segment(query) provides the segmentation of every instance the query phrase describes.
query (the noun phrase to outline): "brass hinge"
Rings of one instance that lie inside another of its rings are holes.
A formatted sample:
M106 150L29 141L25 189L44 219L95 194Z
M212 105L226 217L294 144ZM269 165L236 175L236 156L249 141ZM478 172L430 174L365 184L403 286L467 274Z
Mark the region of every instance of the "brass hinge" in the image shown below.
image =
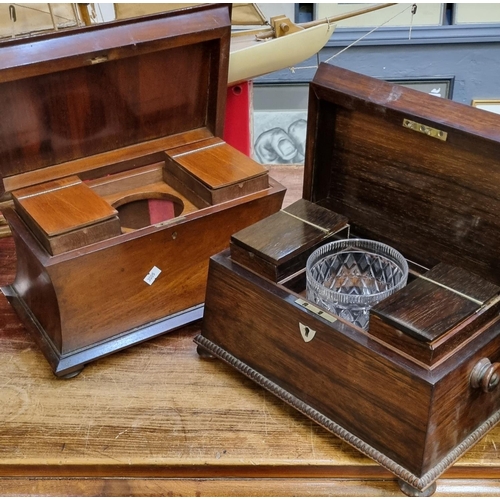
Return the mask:
M404 127L443 141L447 141L447 132L425 125L419 123L408 119L403 119L403 125Z

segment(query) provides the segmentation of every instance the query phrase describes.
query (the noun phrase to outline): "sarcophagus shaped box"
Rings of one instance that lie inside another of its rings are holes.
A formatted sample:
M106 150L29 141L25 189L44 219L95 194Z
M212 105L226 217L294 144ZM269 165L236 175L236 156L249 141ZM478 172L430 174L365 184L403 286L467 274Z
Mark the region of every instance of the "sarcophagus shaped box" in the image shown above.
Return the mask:
M493 114L338 68L322 64L310 86L308 124L303 200L233 235L230 249L211 258L202 334L195 338L201 354L211 352L393 472L407 494L432 494L437 478L499 420L500 298L500 124ZM408 259L410 272L407 286L373 307L367 331L306 300L305 261L312 251L325 242L348 237L373 239L394 247Z
M267 176L267 170L222 141L230 38L230 6L218 3L163 14L2 43L0 63L0 107L4 117L0 124L0 164L2 201L13 200L13 207L4 210L15 240L18 265L15 282L3 290L39 342L56 375L75 374L85 363L200 318L202 314L209 256L227 247L232 233L280 209L285 189Z

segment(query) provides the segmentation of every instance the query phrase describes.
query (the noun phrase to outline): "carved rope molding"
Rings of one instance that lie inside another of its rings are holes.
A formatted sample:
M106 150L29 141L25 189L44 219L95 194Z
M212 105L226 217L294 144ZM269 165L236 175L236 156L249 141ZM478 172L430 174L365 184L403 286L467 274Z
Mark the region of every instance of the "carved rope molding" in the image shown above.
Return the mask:
M428 487L448 468L454 463L469 449L477 442L493 427L500 421L500 410L495 413L455 448L440 462L428 472L420 478L342 427L295 396L261 374L219 346L200 334L194 338L194 342L215 356L227 363L240 372L312 420L375 461L399 478L422 492Z

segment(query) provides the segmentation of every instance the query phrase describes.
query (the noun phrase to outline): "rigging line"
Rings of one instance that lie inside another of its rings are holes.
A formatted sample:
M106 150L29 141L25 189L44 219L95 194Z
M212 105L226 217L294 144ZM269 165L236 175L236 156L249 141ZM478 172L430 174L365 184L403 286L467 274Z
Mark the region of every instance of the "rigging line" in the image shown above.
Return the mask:
M408 10L408 9L413 8L413 5L409 5L409 6L385 21L368 32L329 58L323 62L327 63L331 61L331 60L347 50L366 37L378 29L391 21ZM299 69L315 69L319 66L305 66L303 67L290 67L289 70L293 73Z
M52 5L49 3L47 3L47 4L49 11L54 30L58 32L58 28L57 23L54 16Z
M12 5L23 8L28 10L32 10L37 12L45 14L50 15L50 12L35 8L26 6L26 5L14 3L15 4L10 4ZM65 21L71 22L75 21L71 19L54 13L54 17L57 17Z
M412 7L411 13L411 17L409 31L409 38L407 39L411 40L411 36L413 23L413 18L417 11L417 4L413 4Z
M72 3L70 4L73 12L74 18L75 19L78 26L80 26L81 25L79 20L78 18L77 7L75 3Z
M100 2L99 4L98 2L97 7L100 15L101 21L102 22L104 22L104 17L102 11Z
M369 35L378 29L391 21L408 10L408 9L412 8L412 5L410 5L389 19L377 26L367 33L358 39L353 42L349 45L340 51L329 58L325 61L327 63L332 59L336 57Z

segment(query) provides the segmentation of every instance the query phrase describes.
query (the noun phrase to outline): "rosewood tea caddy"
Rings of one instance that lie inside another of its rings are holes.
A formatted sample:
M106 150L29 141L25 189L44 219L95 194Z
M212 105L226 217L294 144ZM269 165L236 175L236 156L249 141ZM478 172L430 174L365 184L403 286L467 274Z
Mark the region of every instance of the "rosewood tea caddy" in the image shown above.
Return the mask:
M201 318L202 314L209 256L227 247L231 234L280 209L285 189L268 176L264 168L222 141L226 94L230 35L230 4L215 4L2 43L0 63L0 105L4 118L0 124L0 202L16 243L17 273L13 284L2 289L37 341L57 376L73 376L88 362Z
M195 339L200 354L218 357L394 473L406 495L428 496L434 492L436 479L500 420L500 217L500 124L493 114L322 63L310 87L303 199L232 236L230 248L211 258L202 331ZM396 248L407 259L410 271L407 285L372 308L366 332L305 299L305 262L313 250L327 241L349 237L376 240Z

